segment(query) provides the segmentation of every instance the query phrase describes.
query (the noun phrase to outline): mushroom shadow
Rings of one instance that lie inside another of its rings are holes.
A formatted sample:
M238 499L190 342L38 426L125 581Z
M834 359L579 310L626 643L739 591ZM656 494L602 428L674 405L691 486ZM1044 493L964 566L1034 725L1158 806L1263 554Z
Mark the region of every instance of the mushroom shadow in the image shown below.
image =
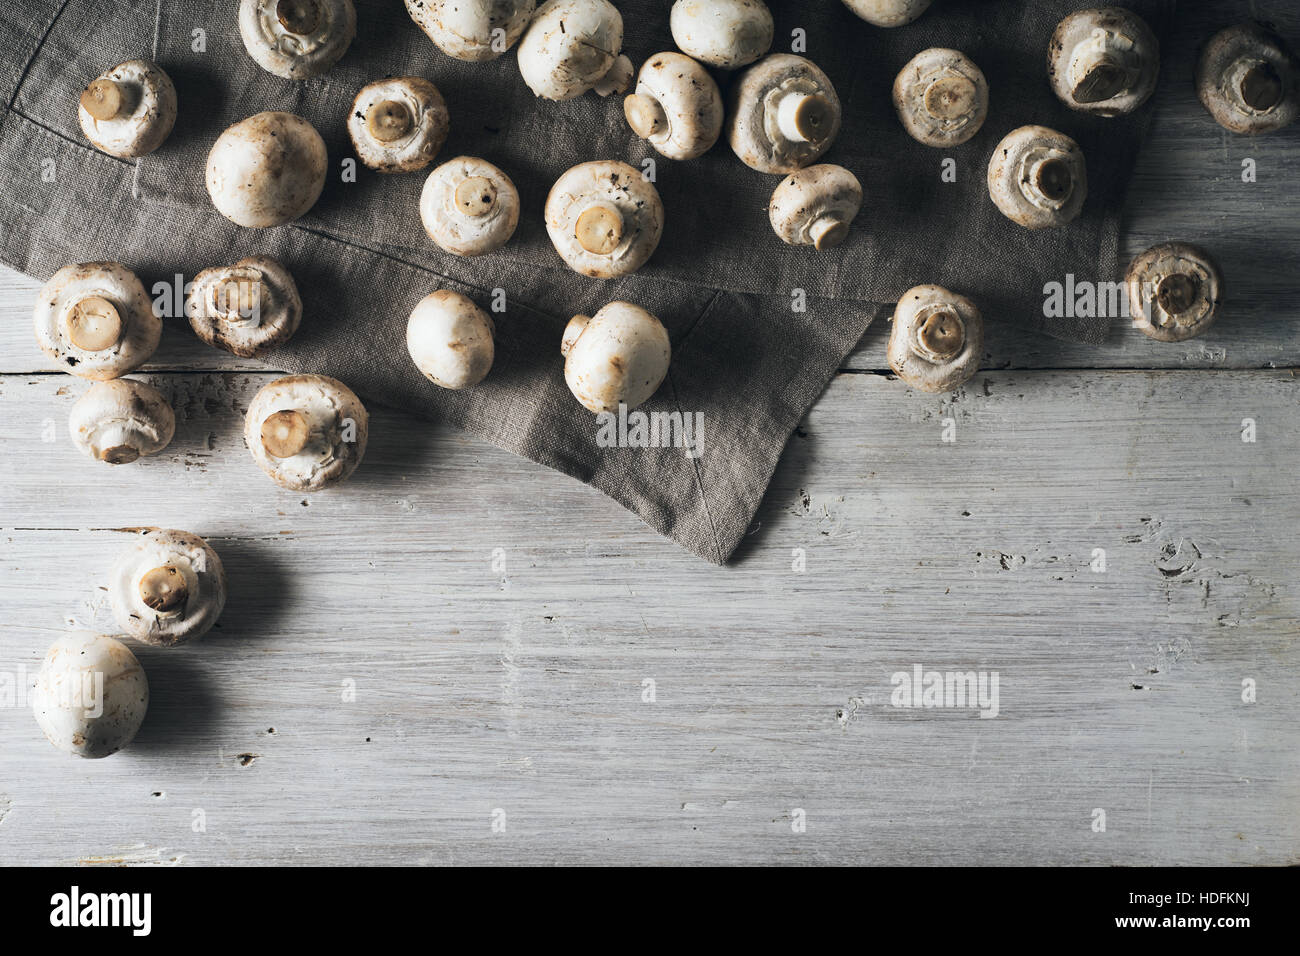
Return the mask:
M205 662L187 654L183 648L160 648L133 644L132 649L143 666L149 681L149 707L140 730L128 748L128 752L177 753L193 754L195 740L214 733L223 704Z
M211 631L200 640L219 643L225 639L259 639L275 633L282 619L293 611L293 576L270 554L271 546L265 542L236 538L223 538L218 536L207 539L220 556L226 573L228 598L225 609Z

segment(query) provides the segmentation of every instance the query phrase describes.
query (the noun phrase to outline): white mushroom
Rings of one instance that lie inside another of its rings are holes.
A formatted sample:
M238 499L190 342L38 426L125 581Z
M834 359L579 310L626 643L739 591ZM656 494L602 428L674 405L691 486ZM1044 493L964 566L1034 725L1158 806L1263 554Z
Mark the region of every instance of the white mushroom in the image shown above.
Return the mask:
M1049 45L1048 72L1054 92L1070 108L1109 117L1130 113L1142 105L1154 92L1159 72L1159 43L1153 32L1141 17L1129 10L1114 6L1075 11L1060 22Z
M910 23L921 16L931 4L932 0L843 0L844 4L859 17L876 26L893 28Z
M246 414L244 437L256 463L280 486L296 491L316 491L346 479L362 461L368 437L368 413L357 396L342 382L322 375L296 375L278 379L265 386L255 395Z
M1288 127L1300 117L1300 61L1277 35L1253 22L1226 28L1211 39L1202 52L1196 72L1196 83L1199 99L1218 124L1232 132L1242 134L1264 134Z
M520 206L519 194L512 180L499 168L484 160L467 156L459 156L437 167L426 180L420 197L420 215L425 231L440 248L458 256L475 256L494 251L506 243L514 233L518 222Z
M906 384L929 393L952 391L968 380L978 371L983 349L983 323L981 313L970 299L935 285L921 285L911 289L899 300L893 320L887 355L890 366Z
M538 9L519 46L517 57L522 77L535 95L550 100L566 100L574 98L594 88L617 65L623 40L623 22L619 11L607 0L549 0Z
M471 300L465 296L450 290L439 290L427 296L418 303L408 319L406 338L408 351L417 368L433 383L443 388L457 390L478 384L490 371L494 358L494 326L490 317Z
M1185 243L1162 243L1147 250L1134 259L1127 273L1126 282L1130 311L1135 326L1152 339L1165 342L1183 341L1203 333L1214 323L1223 293L1223 280L1219 268L1211 256L1201 248Z
M830 164L819 164L802 169L782 180L773 193L769 206L769 218L774 231L789 245L813 245L818 251L839 245L848 235L850 224L859 212L863 196L861 184L854 174L843 167Z
M653 55L643 65L638 76L636 90L624 100L624 112L629 125L638 136L649 141L659 153L669 158L681 160L696 158L709 150L719 138L724 118L724 106L718 86L706 69L689 57L672 51Z
M142 382L126 379L114 379L94 384L74 405L70 414L69 429L74 442L81 451L93 458L114 465L135 462L139 457L155 454L165 448L174 437L175 415L170 405L158 390Z
M670 28L675 44L689 56L715 67L734 69L753 63L767 52L773 42L774 24L770 11L762 0L676 0L670 12Z
M267 256L252 256L240 260L233 265L206 269L194 277L186 303L186 314L193 329L204 342L242 357L255 357L288 340L298 328L304 310L297 286L287 268L274 258Z
M893 101L900 120L910 137L927 146L948 147L965 143L979 132L987 116L989 100L988 82L979 67L958 50L931 48L921 52L900 71L893 86Z
M227 592L225 571L220 557L201 537L183 531L155 529L140 536L115 562L111 570L109 593L116 621L123 632L144 643L167 647L177 646L207 633L217 621L225 605Z
M640 268L656 249L663 230L664 212L658 192L636 169L624 163L612 160L583 163L571 168L560 177L550 191L545 207L546 229L558 253L573 270L594 278L610 278L630 274Z
M765 173L789 173L813 163L830 147L839 131L841 120L841 104L828 77L811 61L792 54L773 54L747 69L739 78L732 90L727 125L728 138L735 153L748 166Z
M60 751L83 758L101 758L111 755L129 744L142 725L149 703L148 680L138 660L128 647L114 638L89 632L73 632L55 641L47 651L33 689L33 714L45 737Z
M405 0L406 9L413 20L445 54L461 60L480 61L493 59L501 55L519 39L533 15L536 7L536 0Z
M131 60L107 70L87 86L79 98L78 119L83 133L94 146L104 152L120 158L136 158L156 150L172 131L177 115L177 97L175 87L166 72L156 64L145 60Z
M641 307L617 300L604 306L594 316L576 315L566 325L560 350L565 359L565 380L571 392L584 407L593 412L614 412L621 404L632 410L651 397L666 377L671 357L671 345L666 329L656 317Z
M238 19L239 29L246 51L264 70L284 78L304 81L326 72L344 55L356 34L356 16L352 0L240 0Z
M121 376L145 363L157 348L163 327L139 278L123 265L115 262L92 262L66 266L57 271L39 291L34 309L35 336L41 349L70 373L87 379L102 380Z
M222 215L239 225L258 228L265 228L284 224L302 216L314 205L324 187L327 165L326 147L318 132L303 118L284 112L263 112L236 123L222 133L209 152L206 171L206 185L213 204Z
M1002 140L994 151L988 171L988 186L991 198L1004 215L1026 228L1037 229L1060 226L1073 221L1081 212L1087 193L1087 171L1082 151L1072 139L1056 131L1040 126L1026 126L1015 130Z
M449 115L443 97L433 83L421 77L408 76L382 79L365 85L355 98L346 125L358 156L366 166L383 173L401 173L422 169L432 161L444 143L449 131Z

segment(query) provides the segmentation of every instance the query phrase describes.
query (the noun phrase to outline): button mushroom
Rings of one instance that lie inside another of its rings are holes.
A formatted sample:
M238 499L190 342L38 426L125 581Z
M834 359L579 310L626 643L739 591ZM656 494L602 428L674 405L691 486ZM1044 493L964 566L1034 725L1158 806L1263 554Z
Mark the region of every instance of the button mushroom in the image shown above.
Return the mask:
M565 359L565 380L571 392L584 407L593 412L613 412L622 404L631 410L651 397L666 377L671 357L671 345L666 329L656 317L641 307L617 300L604 306L594 316L576 315L566 325L560 350Z
M296 375L275 380L262 388L254 397L246 414L244 437L256 463L280 486L296 491L316 491L344 480L355 470L364 455L368 434L368 413L356 395L342 382L322 375Z
M116 378L142 365L156 351L163 327L139 278L123 265L115 262L92 262L65 266L56 272L39 291L34 309L35 336L41 349L73 375L96 380Z
M988 171L988 185L990 196L1001 212L1015 222L1030 229L1054 227L1069 223L1079 215L1087 195L1087 170L1082 151L1072 139L1056 131L1040 126L1026 126L1015 130L1002 140L994 151Z
M1130 113L1142 105L1154 92L1159 72L1159 46L1157 38L1143 19L1129 10L1114 6L1076 11L1060 22L1049 45L1048 74L1056 94L1069 108L1108 117Z
M247 52L264 70L286 79L305 80L322 74L331 68L346 52L356 34L356 15L352 0L241 0L238 16L240 34Z
M386 173L401 173L422 169L431 162L443 145L449 130L449 115L443 98L434 84L424 78L408 76L382 79L366 85L356 96L347 123L349 133L358 156L367 167Z
M618 64L623 37L623 22L620 12L607 0L549 0L538 9L519 46L517 56L522 76L534 95L556 101L572 99L592 89L612 71L631 64Z
M177 115L177 97L175 87L166 72L156 64L145 60L131 60L107 70L87 86L79 98L78 118L83 134L95 147L108 154L122 158L135 158L155 151L172 131Z
M748 166L765 173L789 173L813 163L830 147L840 129L841 105L830 80L814 63L802 57L789 54L774 54L749 67L739 78L732 91L727 126L728 138L735 153Z
M936 285L921 285L911 289L900 299L894 315L887 353L890 366L903 381L921 391L929 393L952 391L971 378L978 370L983 347L983 325L981 313L969 299Z
M949 147L965 143L979 132L988 116L989 84L980 68L958 50L931 48L920 53L909 62L898 75L893 86L893 102L904 128L912 138L925 145L937 147Z
M324 187L327 165L326 147L319 134L306 119L284 112L263 112L236 123L222 133L209 152L206 171L206 185L214 206L227 218L239 225L257 228L265 228L284 224L302 216L314 205Z
M783 180L774 191L769 206L769 217L773 229L786 243L794 245L813 245L818 251L840 245L848 235L850 224L860 210L863 194L860 182L852 172L840 166L829 164L819 164L799 170Z
M1196 73L1196 84L1200 100L1218 124L1235 133L1260 134L1276 131L1294 123L1300 114L1300 62L1277 35L1251 22L1227 28L1214 36L1203 50Z
M186 303L186 314L194 331L206 343L245 358L255 357L288 340L298 328L302 314L302 302L295 282L286 267L270 256L252 256L240 260L233 265L206 269L194 277Z
M583 163L571 168L560 177L550 191L545 208L546 228L556 250L568 265L577 272L595 278L610 278L630 274L642 266L654 252L662 234L664 215L662 203L655 187L630 165L613 160Z
M129 744L142 725L149 703L148 681L140 663L128 647L112 637L88 632L74 632L57 639L47 651L33 689L33 714L45 737L61 752L92 759L107 757Z
M933 0L843 0L844 4L859 17L873 25L892 28L907 24L917 19L928 9Z
M670 13L670 30L677 47L695 59L716 67L734 69L753 63L767 52L773 41L774 25L771 13L762 0L677 0Z
M406 9L413 20L445 54L461 60L474 61L491 60L501 55L519 39L533 16L537 0L405 0Z
M1135 258L1127 273L1126 282L1130 310L1135 326L1151 338L1165 342L1181 341L1202 334L1214 323L1222 296L1223 280L1217 264L1203 249L1184 243L1163 243L1150 248Z
M175 414L162 394L150 385L129 379L115 379L95 384L75 403L70 414L70 433L77 447L92 458L114 465L135 462L139 457L155 454L165 448L173 438L175 427Z
M420 197L420 215L425 231L440 248L458 256L475 256L494 251L511 239L518 223L520 204L518 191L509 176L493 164L475 157L459 156L437 167L426 180Z
M227 590L225 571L220 557L201 537L183 531L154 529L137 538L131 547L119 556L111 569L109 593L116 621L125 633L144 643L157 646L173 647L203 635L213 627L225 606Z
M409 316L406 337L407 347L412 359L421 372L436 385L447 389L458 390L478 384L490 371L494 358L494 326L489 316L466 296L449 290L438 290L420 301Z
M624 112L629 125L638 136L649 141L659 153L669 158L681 160L696 158L709 150L719 138L724 118L724 106L717 84L704 67L688 56L671 52L653 55L641 68L635 91L624 100Z

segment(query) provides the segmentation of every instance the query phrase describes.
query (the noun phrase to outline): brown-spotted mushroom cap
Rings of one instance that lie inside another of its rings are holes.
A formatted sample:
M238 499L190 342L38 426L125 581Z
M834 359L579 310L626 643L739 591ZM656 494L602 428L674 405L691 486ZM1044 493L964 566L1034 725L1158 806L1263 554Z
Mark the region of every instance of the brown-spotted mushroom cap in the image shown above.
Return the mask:
M408 319L406 338L408 351L417 367L430 381L443 388L458 390L478 384L490 371L494 358L494 326L489 316L467 297L450 290L439 290L427 296L418 303Z
M676 0L670 13L670 30L677 47L695 59L719 68L734 69L753 63L767 52L773 42L774 24L770 11L762 0Z
M119 158L135 158L156 150L172 131L177 115L177 94L170 77L157 64L144 60L131 60L107 70L89 84L81 94L78 107L78 118L83 134L99 150Z
M1151 338L1166 342L1177 342L1202 334L1214 323L1222 296L1223 280L1217 264L1203 249L1184 243L1163 243L1146 250L1133 260L1126 277L1127 292L1134 325Z
M157 348L163 327L140 280L124 265L114 262L92 262L66 266L57 271L39 291L34 309L35 336L42 350L70 373L87 379L102 380L119 377L145 363Z
M539 97L556 101L572 99L592 89L617 66L623 41L623 22L620 12L607 0L549 0L538 9L519 46L517 56L520 71L527 85Z
M179 645L207 633L217 621L225 605L227 593L226 577L221 559L202 537L183 531L156 529L137 537L132 545L117 558L111 570L109 592L115 618L124 633L146 644L168 647Z
M931 4L932 0L843 0L844 4L859 17L876 26L893 28L910 23L921 16Z
M932 48L921 52L900 71L893 86L893 101L900 120L910 136L924 145L942 147L960 145L975 136L983 126L988 113L989 89L985 76L976 64L958 50Z
M186 303L186 314L193 329L204 342L242 357L255 357L288 340L300 325L303 308L297 286L287 268L277 260L268 256L252 256L240 260L233 265L206 269L194 277Z
M142 382L126 379L114 379L94 384L73 406L69 421L70 433L77 447L92 458L114 465L134 462L140 457L155 454L165 448L174 437L175 415L170 405L158 390Z
M641 307L617 300L606 305L593 316L577 315L570 320L563 335L560 351L565 358L565 380L571 392L584 407L593 412L612 412L622 404L631 410L650 398L666 376L671 358L671 345L666 329L656 317Z
M815 162L830 147L839 131L841 120L840 101L827 75L808 59L790 54L774 54L749 67L739 78L732 90L727 127L729 141L737 156L748 166L765 173L789 173Z
M356 34L356 16L352 0L240 0L238 19L240 34L247 52L264 70L286 79L303 80L325 73L344 55Z
M449 131L449 114L443 98L434 84L424 78L408 76L382 79L365 85L355 98L346 125L358 156L367 167L386 173L401 173L422 169L432 161L444 143Z
M589 162L572 167L559 178L549 193L545 208L547 231L558 253L573 270L594 278L610 278L630 274L642 266L654 252L662 235L664 212L658 192L637 170L625 163L610 160Z
M405 0L406 9L411 17L441 51L457 59L469 61L484 61L498 57L517 42L535 12L536 0Z
M818 164L799 170L787 177L776 187L769 204L769 217L773 229L786 243L794 245L811 245L820 250L837 246L847 238L850 224L860 210L863 196L861 184L855 175L843 167L831 164Z
M86 632L73 632L58 639L48 649L32 690L33 714L46 739L60 751L81 758L96 759L110 756L130 743L143 723L149 704L148 680L137 658L125 644L109 636Z
M209 153L206 170L206 185L214 206L227 218L239 225L257 228L266 228L284 224L302 216L314 205L324 187L328 161L325 145L319 134L307 120L290 113L273 111L256 114L231 126L220 135Z
M459 156L437 167L426 180L420 197L420 217L426 232L441 249L459 256L476 256L497 250L511 238L518 223L520 204L518 191L509 176L493 164L475 157Z
M1013 131L999 143L992 156L988 172L988 185L990 196L1001 212L1013 221L1031 230L1059 226L1073 221L1081 212L1087 193L1087 170L1082 151L1071 138L1043 126L1025 126Z
M322 375L294 375L275 380L262 388L254 397L246 414L244 436L255 461L277 484L294 491L316 491L346 479L360 463L365 451L368 435L368 413L357 396L342 382Z
M983 325L981 313L969 299L936 285L921 285L907 291L897 304L888 346L888 362L903 381L921 391L930 393L952 391L971 378L978 370L983 348Z
M1130 113L1142 105L1154 93L1159 71L1159 42L1143 18L1126 9L1112 6L1075 11L1058 25L1049 46L1048 73L1055 93L1062 102L1073 109L1109 117Z
M720 135L724 118L724 106L718 86L706 69L690 57L675 52L663 52L650 57L643 65L638 76L635 92L624 99L624 112L629 125L636 134L649 142L661 154L669 158L683 160L698 157L713 147Z
M1278 36L1252 22L1227 28L1214 36L1202 51L1196 74L1196 84L1200 100L1216 122L1233 133L1256 134L1272 132L1290 125L1300 116L1300 62Z

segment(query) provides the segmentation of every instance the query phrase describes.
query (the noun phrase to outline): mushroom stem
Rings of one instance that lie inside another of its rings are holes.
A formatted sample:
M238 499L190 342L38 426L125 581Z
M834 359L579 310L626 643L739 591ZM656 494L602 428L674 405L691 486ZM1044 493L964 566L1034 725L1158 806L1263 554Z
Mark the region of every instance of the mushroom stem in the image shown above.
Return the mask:
M638 136L644 139L649 139L667 129L668 125L667 114L658 100L643 94L632 94L624 99L624 112L629 125Z
M484 216L491 212L496 206L497 194L495 186L488 178L480 176L470 176L458 183L453 192L454 203L457 210L465 215L476 218Z
M81 300L74 305L68 315L68 337L77 348L94 352L102 351L116 344L122 336L123 323L119 312L112 302L100 296L91 296Z
M1159 280L1156 289L1156 297L1157 301L1166 314L1173 316L1181 315L1191 309L1197 298L1199 284L1195 277L1182 272L1176 272L1168 275Z
M366 115L366 122L368 130L375 139L381 142L392 142L406 136L413 127L413 118L409 109L405 104L397 100L388 99L376 103L369 108Z
M1283 85L1282 78L1274 66L1267 61L1254 61L1244 66L1240 73L1239 89L1242 101L1251 109L1257 112L1266 113L1276 108L1283 98Z
M153 611L165 614L182 611L188 597L188 588L185 578L180 569L173 565L163 565L147 571L139 581L139 592L142 602Z
M125 98L119 85L114 80L102 76L89 84L80 96L80 106L96 120L103 121L111 120L121 113L125 104Z
M1103 53L1099 53L1089 61L1082 64L1076 74L1080 78L1076 81L1072 94L1077 102L1086 104L1102 102L1116 97L1129 90L1133 77L1132 71L1113 56Z
M965 76L951 71L933 80L926 89L923 99L925 110L934 118L945 121L956 120L969 115L974 111L977 94L976 84Z
M961 351L965 343L965 328L960 316L953 310L940 306L916 325L914 351L919 355L933 362L942 362L950 360Z
M839 245L847 238L849 231L849 223L829 214L816 220L809 228L809 235L816 249L820 251Z
M564 331L560 348L562 356L567 357L569 353L591 320L590 316L580 314L572 317Z
M1032 199L1040 199L1051 205L1060 205L1066 201L1073 189L1073 178L1068 163L1057 157L1049 156L1040 159L1033 164L1027 181L1023 184Z
M283 459L291 457L302 451L307 445L310 433L310 425L305 415L295 409L285 409L273 413L266 418L261 425L260 436L263 447L270 456Z
M296 35L306 35L311 33L319 26L321 19L321 10L318 0L279 0L276 6L276 16L281 25L289 32Z
M828 98L821 94L792 93L782 98L777 109L777 125L783 135L791 141L816 143L825 139L834 124L834 109Z
M100 448L99 459L113 465L132 463L140 457L140 451L135 441L135 437L125 423L114 423L103 429L97 437L97 443Z
M580 246L586 251L595 255L609 255L617 248L622 240L624 227L622 215L616 208L608 205L594 205L581 212L575 223L575 237Z

